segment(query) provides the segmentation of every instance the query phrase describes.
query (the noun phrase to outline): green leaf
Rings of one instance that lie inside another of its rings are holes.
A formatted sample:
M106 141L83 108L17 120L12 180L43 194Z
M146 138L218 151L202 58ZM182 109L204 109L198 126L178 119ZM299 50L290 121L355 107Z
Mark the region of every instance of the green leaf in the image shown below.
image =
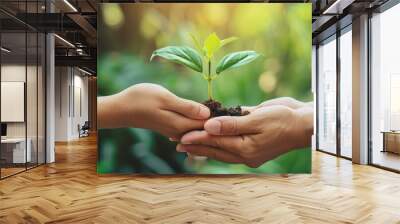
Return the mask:
M211 59L213 55L221 46L221 41L219 37L214 33L213 33L209 35L204 42L204 44L203 49L205 53L209 60L210 59Z
M232 42L238 40L236 39L240 39L236 37L230 37L222 40L221 41L221 47L222 47Z
M249 63L257 58L259 55L257 52L253 51L239 51L241 52L237 52L231 53L223 57L218 64L216 68L216 73L218 74L226 70L231 68L235 68Z
M155 50L152 55L150 59L150 62L154 57L158 56L163 58L186 66L196 71L201 73L203 69L203 65L201 57L195 50L189 47L175 46L168 46L163 48Z
M197 50L202 54L204 54L204 52L199 41L198 40L191 32L190 35L190 36Z

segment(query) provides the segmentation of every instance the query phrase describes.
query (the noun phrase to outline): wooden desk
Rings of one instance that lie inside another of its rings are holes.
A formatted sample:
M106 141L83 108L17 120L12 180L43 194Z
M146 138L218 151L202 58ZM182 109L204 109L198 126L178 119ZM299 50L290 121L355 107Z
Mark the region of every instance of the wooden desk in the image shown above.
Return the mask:
M383 135L383 148L382 152L390 152L398 154L400 154L400 131L384 131L380 133L384 134Z
M2 158L0 159L4 159L7 163L20 163L31 162L31 140L30 138L26 139L28 144L25 143L25 138L7 138L5 139L1 139L2 151ZM27 147L24 146L27 145ZM25 150L26 147L26 152Z

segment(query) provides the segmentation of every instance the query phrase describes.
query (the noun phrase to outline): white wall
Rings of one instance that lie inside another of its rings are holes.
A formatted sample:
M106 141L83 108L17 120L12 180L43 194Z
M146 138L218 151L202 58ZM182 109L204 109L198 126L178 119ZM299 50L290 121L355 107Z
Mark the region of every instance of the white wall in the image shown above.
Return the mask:
M25 65L20 65L16 64L12 65L11 64L7 65L2 65L1 68L1 81L12 81L25 82ZM25 123L23 122L13 122L11 123L7 123L7 136L10 137L25 137ZM6 108L1 108L2 111Z
M55 108L55 122L56 124L55 141L67 141L79 138L78 125L83 125L88 119L88 78L81 72L75 68L69 67L56 67L56 77Z
M79 133L77 128L78 124L83 125L85 121L88 121L88 80L87 76L82 76L83 73L79 72L78 75L76 74L77 70L74 70L75 73L74 78L74 84L73 82L74 88L73 96L74 102L74 107L72 110L73 114L71 135L77 137L78 137Z
M36 67L32 66L27 66L27 69L24 65L12 64L1 65L1 81L7 82L9 81L26 82L25 78L26 74L26 69L29 75L28 76L29 86L36 86L36 80L33 80L30 74L36 73ZM25 137L25 122L7 122L7 137ZM27 106L31 106L36 112L36 88L27 88ZM28 110L27 117L29 123L28 128L29 130L31 126L36 131L36 121L37 117L36 113L32 113L32 109ZM28 129L28 138L30 132ZM3 111L5 108L2 108ZM34 122L34 124L30 123Z
M70 81L69 80L68 71L69 71L67 67L56 67L55 70L55 141L68 141L68 118L69 114L68 109L69 108L68 101L69 100L68 91Z

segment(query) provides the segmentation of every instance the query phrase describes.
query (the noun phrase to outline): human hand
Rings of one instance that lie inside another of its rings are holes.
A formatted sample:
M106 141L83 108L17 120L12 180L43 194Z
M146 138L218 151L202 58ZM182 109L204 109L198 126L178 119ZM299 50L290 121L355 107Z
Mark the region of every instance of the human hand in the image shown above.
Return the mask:
M278 97L280 98L276 98L269 100L268 100L256 106L244 107L242 107L243 110L252 111L259 108L263 107L267 107L277 105L285 106L295 110L307 107L311 107L313 106L313 102L305 102L299 101L293 98L289 97Z
M186 132L197 129L203 129L204 122L210 115L209 109L205 106L196 102L180 98L161 86L153 84L144 83L132 86L112 96L100 97L98 101L98 119L100 128L110 128L131 127L151 129L160 133L170 138L178 139Z
M313 126L313 111L311 107L297 107L297 109L293 109L287 106L275 105L269 103L269 105L259 106L248 108L251 112L249 115L237 117L218 117L208 120L204 126L205 131L193 131L186 134L181 138L181 144L178 144L177 151L190 153L191 155L204 156L221 161L233 163L243 163L251 167L257 167L270 160L293 149L304 147L310 145Z

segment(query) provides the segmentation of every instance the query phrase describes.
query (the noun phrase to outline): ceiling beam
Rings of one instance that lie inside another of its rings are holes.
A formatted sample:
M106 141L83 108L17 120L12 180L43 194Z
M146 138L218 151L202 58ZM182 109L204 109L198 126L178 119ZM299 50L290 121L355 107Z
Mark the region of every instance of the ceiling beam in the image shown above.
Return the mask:
M53 13L18 13L16 17L20 20L28 24L32 27L43 32L53 32L74 31L80 31L83 29L78 25L71 19L67 15L69 14Z
M96 57L88 56L55 56L55 65L58 66L62 66L81 67L86 67L92 70L92 71L96 71L97 61Z
M97 37L97 32L96 28L91 25L86 18L79 14L68 14L67 16L79 26L80 26L85 33L93 40L94 38L94 42L96 41Z
M323 14L332 14L330 15L337 14L342 14L345 9L354 2L356 1L354 0L337 0L331 3L324 11L323 9Z

